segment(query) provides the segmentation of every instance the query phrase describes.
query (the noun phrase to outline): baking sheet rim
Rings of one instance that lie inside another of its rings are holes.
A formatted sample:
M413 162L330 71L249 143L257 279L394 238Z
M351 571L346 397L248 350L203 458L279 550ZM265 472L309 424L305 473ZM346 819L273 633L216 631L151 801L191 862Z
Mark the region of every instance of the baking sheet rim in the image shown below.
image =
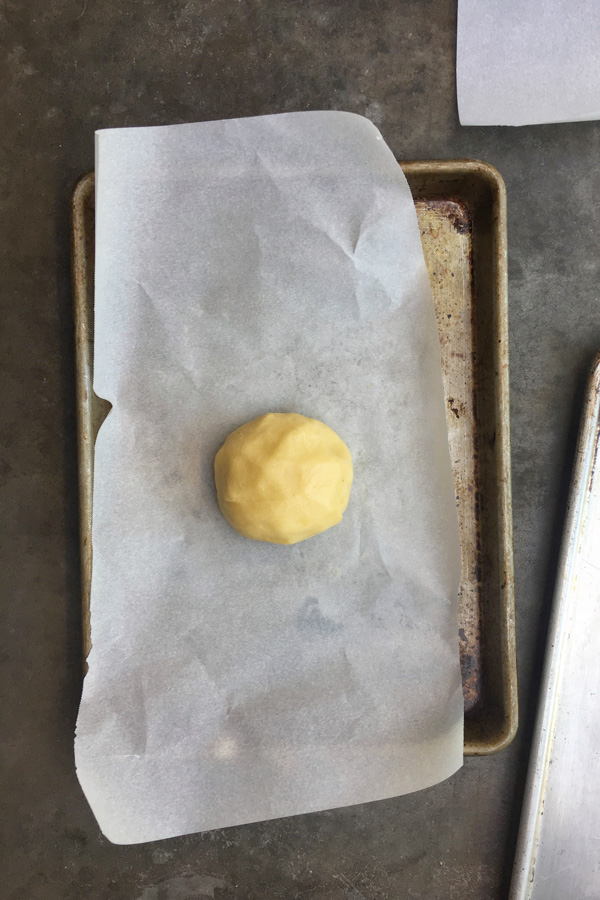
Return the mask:
M507 264L506 241L506 194L503 179L493 166L478 160L458 159L454 160L420 160L399 162L408 179L415 174L477 175L487 180L492 188L497 208L494 218L494 327L498 339L496 344L497 362L496 368L497 416L497 482L499 487L500 529L502 577L500 592L502 600L502 633L499 637L504 699L504 726L494 737L465 741L464 756L489 755L500 751L510 744L516 733L518 723L516 677L516 647L514 605L514 578L512 548L512 509L510 463L510 438L508 386ZM86 659L91 648L90 617L90 594L92 558L91 535L94 424L91 399L93 395L91 347L93 343L86 308L87 286L86 256L85 203L95 184L94 171L82 176L75 186L71 207L71 238L76 357L76 377L81 561L82 577L82 633L84 673L87 669Z

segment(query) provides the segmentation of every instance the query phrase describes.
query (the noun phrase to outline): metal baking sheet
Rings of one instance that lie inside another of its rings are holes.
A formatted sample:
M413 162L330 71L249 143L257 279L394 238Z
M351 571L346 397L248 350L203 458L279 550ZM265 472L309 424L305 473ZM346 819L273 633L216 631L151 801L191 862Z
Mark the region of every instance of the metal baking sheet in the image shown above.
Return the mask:
M600 780L597 773L600 738L600 669L598 665L600 629L600 353L592 369L581 426L548 637L546 655L510 893L511 900L556 900L600 897Z
M422 161L400 163L414 195L426 261L433 289L441 345L449 437L455 481L462 550L462 579L459 601L459 641L465 703L465 755L481 755L499 751L513 739L517 725L516 663L514 621L508 384L508 337L506 277L506 205L503 180L488 164L470 160ZM72 257L76 347L82 582L83 652L85 661L91 646L89 611L92 554L91 530L94 441L110 406L92 393L94 233L94 174L82 177L74 192L72 204Z

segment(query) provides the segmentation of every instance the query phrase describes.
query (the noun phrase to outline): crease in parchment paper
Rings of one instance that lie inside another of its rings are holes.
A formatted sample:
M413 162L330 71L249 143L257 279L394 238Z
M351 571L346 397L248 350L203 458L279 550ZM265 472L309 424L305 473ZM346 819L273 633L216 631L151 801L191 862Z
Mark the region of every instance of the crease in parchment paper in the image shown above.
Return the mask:
M375 127L362 117L337 112L292 114L180 126L110 130L97 133L94 389L114 405L98 434L95 455L91 614L92 644L77 725L75 752L78 777L103 832L115 843L133 843L389 797L428 786L452 774L462 762L463 712L457 636L457 601L460 555L435 318L412 197L400 168ZM230 430L267 411L295 411L324 421L344 439L353 455L354 486L342 523L310 540L287 548L248 540L233 531L218 511L213 476L214 455Z

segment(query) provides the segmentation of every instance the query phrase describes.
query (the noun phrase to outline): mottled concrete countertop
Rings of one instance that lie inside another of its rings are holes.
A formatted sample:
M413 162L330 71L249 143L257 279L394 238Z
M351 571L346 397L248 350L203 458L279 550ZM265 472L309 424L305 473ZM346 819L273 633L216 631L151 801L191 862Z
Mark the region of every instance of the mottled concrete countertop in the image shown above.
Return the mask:
M588 367L600 344L600 124L595 122L521 128L463 128L458 124L454 77L456 0L308 0L299 4L283 0L107 0L7 0L1 6L0 178L2 422L0 468L2 519L1 776L0 894L8 900L159 900L298 898L313 900L487 900L506 897L534 712L536 691L580 405ZM373 119L398 158L476 157L496 165L507 183L509 217L509 287L515 551L521 727L513 746L494 758L471 758L452 779L418 794L353 808L132 847L115 847L101 836L74 773L72 737L81 683L77 486L68 207L75 180L93 167L93 133L98 127L169 123L318 108L351 110Z

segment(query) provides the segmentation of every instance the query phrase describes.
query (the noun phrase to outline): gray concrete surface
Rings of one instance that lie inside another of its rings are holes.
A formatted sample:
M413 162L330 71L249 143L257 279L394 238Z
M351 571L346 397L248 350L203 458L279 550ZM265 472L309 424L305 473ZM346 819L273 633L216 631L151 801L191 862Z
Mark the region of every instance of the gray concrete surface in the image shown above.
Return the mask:
M4 0L1 5L0 171L2 431L1 751L2 755L0 896L15 900L191 900L197 898L309 898L313 900L459 900L506 897L545 626L583 381L593 353L600 347L600 123L510 129L461 129L457 119L454 77L455 0L306 0L169 0ZM80 627L72 327L69 264L68 201L76 178L93 167L93 132L97 127L169 123L317 108L341 108L368 115L376 123L399 158L470 156L493 162L506 178L509 201L511 357L515 549L522 726L513 747L495 758L470 760L451 780L418 794L359 807L133 847L114 847L101 836L74 774L72 737L80 689Z

